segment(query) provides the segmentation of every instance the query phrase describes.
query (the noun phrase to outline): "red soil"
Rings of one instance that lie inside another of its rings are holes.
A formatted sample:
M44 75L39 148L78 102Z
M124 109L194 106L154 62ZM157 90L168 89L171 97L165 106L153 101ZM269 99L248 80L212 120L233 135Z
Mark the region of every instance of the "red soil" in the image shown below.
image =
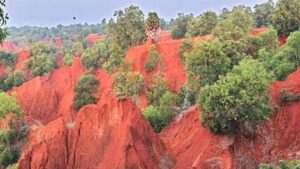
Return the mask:
M88 44L88 48L89 47L93 46L94 43L105 38L105 36L103 35L95 34L91 34L85 37L85 38Z
M77 79L84 73L80 65L80 61L77 57L71 67L62 67L43 77L37 77L14 89L25 114L25 118L29 123L31 127L29 138L19 162L19 168L26 169L50 169L57 168L78 169L97 168L101 169L120 168L147 168L151 169L164 168L173 168L177 169L186 168L209 169L254 168L259 162L274 162L280 159L294 158L299 159L300 146L299 144L300 134L298 122L300 118L300 103L282 104L281 108L268 123L259 127L257 137L251 139L240 136L233 138L211 134L208 130L200 125L199 108L193 107L183 114L181 118L177 119L169 126L163 130L161 134L157 135L146 121L142 117L140 109L145 107L147 101L144 93L136 104L130 101L118 101L113 95L112 91L114 74L110 75L101 70L97 71L95 75L100 82L97 104L84 106L79 112L74 112L72 108L73 90ZM177 53L181 40L169 40L157 44L157 48L162 57L161 62L157 69L150 73L145 72L143 66L146 61L150 45L143 45L135 47L129 50L125 59L132 62L132 70L140 72L145 76L147 84L151 83L151 74L160 73L167 81L171 90L175 92L184 83L186 78L183 66ZM279 91L283 88L291 88L293 92L300 92L300 69L288 77L285 82L277 82L271 85L270 92L273 98L273 104L276 104ZM204 41L212 36L208 36L199 38Z
M5 40L7 41L4 41L2 45L0 45L0 50L2 50L6 52L17 52L21 50L22 49L13 43L14 42L9 41Z
M5 74L6 68L6 66L4 65L0 65L0 77Z
M160 137L163 141L167 147L170 153L171 157L175 159L176 163L174 169L192 168L207 169L217 168L232 169L232 164L233 158L231 153L228 148L233 144L234 140L228 137L215 135L211 133L205 128L200 125L199 118L199 107L192 107L184 113L180 119L176 119L170 126L164 129L160 135Z
M17 62L15 68L17 71L22 71L22 70L24 66L24 62L30 58L28 51L24 50L21 51L17 53L17 59L18 57Z

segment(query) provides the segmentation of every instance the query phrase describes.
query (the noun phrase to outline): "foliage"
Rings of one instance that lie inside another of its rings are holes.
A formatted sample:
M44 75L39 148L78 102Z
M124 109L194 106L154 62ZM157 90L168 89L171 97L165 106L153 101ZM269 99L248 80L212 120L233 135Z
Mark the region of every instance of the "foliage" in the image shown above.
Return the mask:
M291 33L297 30L299 30L300 26L300 0L278 0L275 10L273 13L272 18L272 24L277 31L280 36L287 36Z
M18 71L17 70L14 74L13 80L14 78L13 85L13 86L17 87L23 84L26 80L22 73Z
M108 61L103 64L103 68L105 68L107 72L112 73L114 71L124 63L125 52L124 51L119 45L113 42L108 40L108 42L105 42L107 50L109 56Z
M201 36L209 34L211 34L211 32L217 24L218 22L218 17L216 13L211 11L207 11L200 15L200 16L189 21L187 27L187 31L186 36L191 37Z
M55 66L55 60L53 56L49 54L43 53L42 54L33 56L32 59L32 75L35 76L41 76L53 70L54 70Z
M149 49L149 56L147 58L146 62L144 66L144 69L148 72L150 72L156 68L161 59L161 57L156 48L156 46L151 46Z
M132 6L126 7L124 11L120 10L115 12L114 16L116 17L116 21L115 22L112 18L108 24L108 28L109 36L111 36L114 43L119 44L122 49L126 49L132 46L134 46L143 43L146 37L144 27L144 16L143 12L139 9L139 7L131 5Z
M152 82L148 89L146 94L147 96L148 105L158 106L159 104L159 100L168 90L168 85L166 80L162 78L159 74L152 76Z
M105 61L107 61L109 56L107 52L107 49L104 43L100 41L101 42L96 42L92 48L89 48L85 50L81 56L81 63L85 69L90 70L88 69L92 69L94 70L100 68Z
M193 48L193 44L191 40L185 39L180 43L179 48L178 55L179 55L183 62L185 62L185 55L192 51Z
M20 116L22 113L21 109L15 98L13 96L9 96L8 94L1 92L0 95L0 104L1 102L0 109L0 118L2 118L8 113L13 113L17 115L18 116Z
M299 160L295 160L285 161L281 160L277 166L270 164L260 164L258 168L261 169L300 169L300 162Z
M187 108L184 106L188 106L193 105L196 103L196 92L194 92L194 91L190 89L185 86L181 86L179 91L176 97L176 105L182 108ZM188 102L188 105L183 105L187 103L184 102Z
M169 92L168 91L162 95L163 96L159 98L159 105L157 106L150 105L145 109L143 111L143 115L145 119L149 121L151 125L154 129L156 132L160 132L166 125L170 123L175 114L173 110L172 111L172 106L175 104L174 101L175 96Z
M155 41L157 41L158 31L160 27L160 19L157 14L156 12L149 12L148 14L148 18L146 20L145 25L145 29L148 37L150 37Z
M260 4L255 5L254 8L255 9L254 16L255 24L257 28L265 27L269 27L271 25L272 19L272 14L275 8L275 4L274 4L273 0L268 0L268 2Z
M0 76L0 91L5 91L9 90L13 87L17 87L24 83L26 80L22 73L17 71L18 72L14 72L10 69L9 68L1 78Z
M292 33L288 39L287 42L284 47L279 50L272 51L262 50L259 53L259 57L265 64L267 68L271 71L273 71L276 76L277 80L283 80L291 73L296 70L297 66L299 66L300 64L300 31L299 31Z
M245 11L239 9L235 9L225 20L220 21L216 26L213 31L213 34L217 37L221 39L227 39L238 40L244 37L248 34L250 30L253 26L253 20L250 14L249 16Z
M54 47L50 45L48 45L42 42L36 42L32 44L30 48L30 52L31 56L34 56L32 57L37 56L43 54L53 54L55 51Z
M172 39L179 39L184 37L187 31L187 26L189 21L193 18L192 14L188 15L184 15L183 13L179 13L177 17L174 21L172 25L172 30L171 35Z
M8 15L9 14L5 13L4 8L6 5L6 4L5 0L1 0L0 3L0 26L2 26L6 25L6 23L9 18L8 19ZM2 28L0 28L0 43L2 43L6 37L7 35L6 29Z
M63 62L65 66L71 66L73 62L73 58L72 55L68 54L66 54L63 59Z
M17 59L16 55L13 53L8 53L1 51L0 52L0 65L6 65L12 67L14 67L15 63L16 63Z
M237 129L239 125L248 125L253 126L268 119L271 115L270 100L267 91L269 82L273 79L265 69L262 63L251 59L244 59L236 66L226 76L222 77L214 84L206 86L201 90L199 102L201 106L201 120L203 125L209 128L212 132L221 133L232 133Z
M207 84L211 84L218 80L220 75L224 75L229 71L231 62L229 58L223 53L222 48L221 42L217 40L212 40L214 41L208 41L197 44L194 48L193 51L188 54L186 58L187 66L187 71L193 75L195 77L200 77L199 83L203 86Z
M96 101L96 97L92 94L97 91L97 89L99 82L93 75L82 75L77 82L75 87L74 90L75 95L73 99L74 105L73 103L73 108L77 111L82 107L88 104L94 104Z
M136 72L120 72L114 79L114 94L120 99L124 99L127 97L128 97L132 99L136 99L144 89L145 85L144 78L140 73Z

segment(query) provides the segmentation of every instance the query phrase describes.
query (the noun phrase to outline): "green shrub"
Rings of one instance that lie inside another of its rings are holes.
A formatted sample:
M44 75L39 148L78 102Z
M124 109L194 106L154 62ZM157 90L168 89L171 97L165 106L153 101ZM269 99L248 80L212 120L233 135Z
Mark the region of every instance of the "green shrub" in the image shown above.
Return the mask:
M0 118L2 118L8 113L13 113L17 115L18 116L20 116L22 113L21 109L15 98L6 94L6 93L1 92L0 95Z
M188 40L189 39L184 39L180 44L178 54L182 60L184 64L185 62L185 54L191 52L193 48L193 46L192 41Z
M187 89L186 86L181 86L179 91L176 97L176 105L182 108L186 108L186 106L190 106L195 104L196 102L196 92L194 92L190 89Z
M240 9L236 9L238 10L235 10L225 19L219 22L216 26L213 31L214 36L220 39L227 40L238 40L244 37L248 34L250 30L253 26L253 20L251 16L244 11Z
M33 56L32 61L32 75L35 76L41 76L53 70L54 70L55 66L55 60L53 56L53 55L48 54L44 53L40 54L42 55L37 55Z
M114 79L114 93L119 99L123 99L127 97L132 98L130 99L135 99L143 92L145 85L144 77L139 73L137 72L120 72Z
M9 127L6 129L0 129L0 168L6 167L12 164L16 163L19 157L20 145L20 140L24 139L26 137L27 133L27 128L23 126L19 123L15 121L12 121L8 122ZM13 96L10 96L5 93L0 93L0 118L4 118L8 113L12 113L17 116L17 120L22 114L22 112L20 107L16 100Z
M77 111L82 107L88 104L94 104L96 101L96 97L93 95L97 90L99 82L93 75L82 75L77 82L75 87L74 90L75 95L73 99L73 108Z
M16 55L12 53L8 53L1 51L0 52L0 65L3 65L1 64L6 65L12 67L14 67L15 63L16 63L17 59Z
M14 73L14 86L17 87L23 84L26 80L22 73L18 71Z
M144 69L148 72L149 72L155 69L156 67L157 69L157 66L161 59L161 57L157 51L156 47L155 46L151 46L149 49L149 56L147 58L146 62L144 66Z
M65 66L71 66L73 62L73 56L69 54L66 54L63 59L63 62Z
M273 79L265 69L262 63L255 60L245 59L241 61L239 65L234 67L232 71L225 76L220 78L217 82L209 86L206 86L201 90L199 102L201 106L201 120L203 125L209 128L212 132L221 133L231 133L238 129L240 125L244 125L253 126L268 119L271 115L270 97L267 92L269 86L269 82Z
M300 169L300 162L299 160L295 160L285 161L281 160L278 165L268 164L260 164L258 168L261 169Z
M174 21L172 25L172 30L171 35L172 39L179 39L184 37L187 31L188 22L194 17L191 15L184 15L183 13L179 13L177 17Z
M84 67L86 69L91 69L95 70L96 69L101 68L102 64L108 60L109 56L108 50L104 43L101 40L100 42L96 42L92 48L87 48L83 53L81 56L81 63Z
M167 92L169 87L168 86L167 81L164 79L159 75L154 75L152 78L152 83L146 93L147 97L147 99L148 105L152 105L157 106L160 104L159 101L160 98Z
M54 54L55 50L53 46L45 44L46 43L40 42L37 42L33 43L30 47L30 52L31 56L36 56L41 55L45 53L46 54Z
M200 85L204 86L204 85L213 83L219 79L219 76L224 75L230 70L231 66L231 62L230 58L228 58L222 50L222 44L221 42L217 40L212 40L214 41L208 41L197 44L191 52L187 55L186 59L187 65L187 69L188 73L193 75L195 78L200 77L199 81Z
M143 115L146 120L150 122L151 126L153 127L156 132L160 132L166 125L170 123L175 114L173 107L175 104L175 96L169 92L165 92L159 100L159 105L157 106L150 105L145 109L143 111Z

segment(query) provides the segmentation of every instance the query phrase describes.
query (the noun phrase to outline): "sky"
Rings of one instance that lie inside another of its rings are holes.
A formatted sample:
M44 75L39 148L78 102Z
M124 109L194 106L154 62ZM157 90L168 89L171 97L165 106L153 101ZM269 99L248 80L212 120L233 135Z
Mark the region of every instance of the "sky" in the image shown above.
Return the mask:
M177 16L177 13L192 13L196 16L205 11L210 10L219 13L224 7L231 8L236 5L242 4L253 7L256 4L265 2L268 0L6 0L6 10L9 16L8 26L22 26L26 25L35 26L55 26L59 24L66 25L76 23L99 23L104 18L112 18L114 11L122 9L132 4L137 5L143 10L145 15L150 11L156 11L159 15L159 16L168 20ZM78 19L74 22L72 18L75 16Z

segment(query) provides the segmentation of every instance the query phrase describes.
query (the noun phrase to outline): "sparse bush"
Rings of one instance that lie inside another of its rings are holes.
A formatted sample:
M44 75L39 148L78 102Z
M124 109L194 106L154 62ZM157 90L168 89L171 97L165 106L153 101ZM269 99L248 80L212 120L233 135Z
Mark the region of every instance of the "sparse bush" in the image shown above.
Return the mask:
M185 86L181 86L179 91L176 97L176 105L182 108L187 108L184 106L190 106L195 104L196 102L196 92L194 92L190 89L186 89L186 87ZM186 104L188 105L183 105ZM185 103L186 102L188 103Z
M136 72L120 72L114 79L114 93L119 99L123 99L127 97L128 97L135 100L141 93L144 89L145 85L144 78L140 73Z
M88 104L93 104L96 102L96 98L94 95L94 94L97 90L99 82L93 75L82 75L77 82L75 87L74 90L75 95L73 99L73 108L77 111L82 107Z
M193 46L192 41L188 40L189 39L184 39L180 44L178 54L182 60L184 64L185 62L185 54L191 52L193 48Z
M152 78L152 83L146 93L147 97L148 105L152 105L157 106L160 104L159 100L168 90L168 85L165 79L164 79L159 75L154 75Z
M300 162L299 160L295 160L285 161L281 160L278 165L268 164L260 164L258 168L261 169L300 169Z
M191 15L184 15L183 13L179 13L177 17L172 24L172 30L171 35L172 39L179 39L184 37L187 31L188 22L194 17Z
M14 67L15 63L16 63L17 59L16 55L13 53L8 53L1 51L0 52L0 65L3 65L1 64L6 65L12 67Z
M22 113L21 109L15 98L6 94L6 93L1 92L0 95L0 104L1 102L0 109L0 118L2 118L8 113L12 113L18 116L20 116Z
M161 59L161 58L155 46L151 46L149 49L149 56L147 58L146 62L144 66L144 69L148 72L149 72L155 69L160 61Z
M150 105L145 109L143 111L143 115L145 119L149 121L151 125L154 129L156 132L160 132L166 125L170 123L175 114L176 114L173 108L173 107L175 104L174 98L175 96L169 92L165 92L159 100L159 105L157 106Z
M18 71L14 73L14 86L17 87L23 84L26 80L22 73Z
M267 92L269 84L272 79L270 75L265 69L262 63L251 59L245 59L240 62L240 64L234 67L232 71L225 76L220 78L217 82L210 86L206 86L201 90L199 102L201 106L201 121L203 125L209 128L212 132L221 133L231 133L238 129L240 125L253 126L266 120L271 116L270 98Z
M53 56L49 54L43 53L39 55L34 55L32 59L32 75L35 76L41 76L53 70L54 70L55 66L55 60Z
M218 80L220 75L224 75L230 70L231 66L231 61L225 54L222 50L222 44L221 42L217 40L212 40L214 41L208 41L197 44L191 52L187 55L186 59L187 65L187 69L188 73L193 75L194 78L200 77L199 82L200 85L203 86L207 84L211 84Z
M66 54L63 59L63 62L65 66L71 66L73 62L73 56L69 54Z

